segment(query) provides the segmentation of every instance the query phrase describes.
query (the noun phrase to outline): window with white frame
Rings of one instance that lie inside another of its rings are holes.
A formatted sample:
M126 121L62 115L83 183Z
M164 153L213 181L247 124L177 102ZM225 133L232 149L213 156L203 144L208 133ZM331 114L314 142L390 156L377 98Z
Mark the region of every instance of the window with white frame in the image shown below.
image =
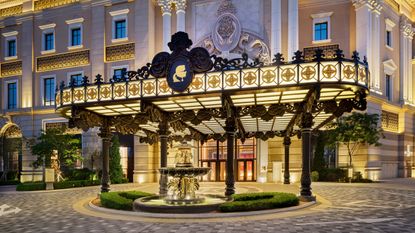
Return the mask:
M55 76L47 76L49 77L44 77L40 80L42 80L42 85L43 89L42 98L43 106L53 106L55 103Z
M385 97L388 99L386 100L392 101L393 99L393 77L398 67L392 59L390 59L383 62L384 67L385 81Z
M392 49L393 49L393 28L394 28L396 24L391 20L388 18L386 18L385 21L386 28L385 31L385 44L387 48Z
M18 32L17 31L13 31L11 32L4 33L2 34L5 38L5 42L4 46L5 50L5 60L16 59L17 57L17 36Z
M312 14L311 17L313 20L313 43L327 43L331 42L331 24L330 19L333 12L328 12L326 13Z
M113 11L108 13L112 16L112 42L115 43L113 42L127 41L128 39L128 15L129 9L122 9L124 10Z
M42 54L47 53L55 52L55 29L56 24L50 24L46 25L39 26L39 27L42 31Z
M18 84L17 80L12 80L14 81L10 81L6 82L7 104L7 109L16 109L18 106Z
M82 24L84 20L83 18L76 18L78 19L67 20L66 22L68 25L68 30L69 28L68 35L68 49L72 49L81 48L83 47L83 28Z
M76 86L78 86L82 85L84 75L83 71L76 71L78 72L74 72L68 73L68 83L74 82L72 83Z
M126 65L124 66L118 66L112 67L112 79L115 80L119 80L123 78L123 76L125 76L128 69L128 66Z

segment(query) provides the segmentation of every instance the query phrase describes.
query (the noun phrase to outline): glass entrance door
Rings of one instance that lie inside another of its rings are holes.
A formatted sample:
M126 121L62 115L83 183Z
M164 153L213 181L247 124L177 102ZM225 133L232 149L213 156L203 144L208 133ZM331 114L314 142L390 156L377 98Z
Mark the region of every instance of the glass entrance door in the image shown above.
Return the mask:
M226 150L227 152L226 142L222 142L218 141L210 140L200 147L200 166L205 167L211 167L211 173L201 178L204 181L226 181ZM235 173L235 180L240 181L256 181L256 146L255 139L247 139L244 144L238 140L235 146L235 154L236 158L234 175Z

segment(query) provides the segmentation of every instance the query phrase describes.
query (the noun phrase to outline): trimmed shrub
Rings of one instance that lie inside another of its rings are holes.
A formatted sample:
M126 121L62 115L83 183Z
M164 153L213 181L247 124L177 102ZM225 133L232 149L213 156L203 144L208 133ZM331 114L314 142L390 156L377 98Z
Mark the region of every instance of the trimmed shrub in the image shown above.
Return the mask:
M67 181L55 182L53 185L55 190L56 189L63 189L77 187L81 187L99 185L101 181L97 180L76 180L74 181Z
M297 196L289 193L270 192L268 193L259 193L241 194L237 194L233 195L234 201L225 203L219 206L220 211L225 212L249 211L262 210L295 206L299 204L299 200Z
M101 205L104 207L113 209L124 210L132 210L134 200L139 198L154 195L152 194L139 191L128 191L126 192L115 192L101 193L100 196Z
M92 180L95 174L95 172L87 168L82 168L84 169L70 169L66 171L62 172L64 173L64 177L71 181L86 180Z
M9 180L5 181L0 181L0 186L11 185L15 185L20 184L20 181L18 180Z
M319 180L319 173L317 171L313 171L312 173L311 171L311 179L314 183L315 182Z
M339 168L325 168L319 171L319 177L318 181L337 182L344 182L347 178L347 170L346 170Z
M45 190L46 188L46 183L40 182L32 182L28 183L22 183L17 185L16 187L16 191L28 191Z

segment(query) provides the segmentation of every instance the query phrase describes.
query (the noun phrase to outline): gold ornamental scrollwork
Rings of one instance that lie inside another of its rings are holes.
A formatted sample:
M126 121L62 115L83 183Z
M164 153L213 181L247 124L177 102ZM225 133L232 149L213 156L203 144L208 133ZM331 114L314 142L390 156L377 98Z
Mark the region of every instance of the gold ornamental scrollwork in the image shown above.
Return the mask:
M191 84L191 87L195 90L200 90L203 86L203 81L201 77L196 77Z
M288 82L293 81L294 77L295 77L295 73L294 69L290 68L285 68L287 69L283 69L281 76L283 81Z
M97 98L97 90L92 88L93 89L88 89L87 93L87 97L89 100L93 100Z
M131 84L129 87L129 94L133 96L137 96L139 93L139 85L137 84Z
M208 84L210 88L215 88L219 87L220 81L219 76L215 75L213 75L209 77L208 80Z
M153 83L149 82L148 82L144 84L144 92L147 94L153 94L154 92L154 87L155 87Z
M305 80L309 80L313 79L316 73L316 71L314 67L312 66L307 66L303 68L301 72L301 77Z
M355 67L351 65L346 65L343 69L343 76L347 79L353 79L355 76Z
M227 75L226 74L226 78L225 81L228 86L232 86L231 87L236 85L238 80L238 75L236 73L232 73Z
M249 71L251 72L248 72L245 74L243 79L245 84L247 85L251 85L256 83L256 81L257 77L255 72Z
M265 72L264 70L263 77L264 82L268 84L274 82L276 77L276 75L275 71L271 70L266 70Z
M22 62L20 59L19 61L7 62L1 64L1 76L4 77L14 76L18 75L22 75Z
M168 93L169 89L169 87L167 83L167 81L161 81L159 85L159 89L161 93L166 94L164 93Z
M135 55L135 43L129 43L127 44L123 44L111 46L106 47L106 61L110 62L117 61L127 60L134 59Z
M335 66L330 64L325 66L324 66L323 70L322 74L323 72L323 77L326 78L330 79L334 78L336 73L337 73L337 70Z
M366 77L366 72L365 68L359 68L359 81L360 81L364 82Z
M110 88L108 87L102 87L101 90L101 98L109 98L111 93Z
M15 15L19 14L23 12L23 5L18 5L14 6L1 9L0 10L0 17L6 17Z
M75 101L82 101L84 98L84 91L82 90L75 90L74 93L74 97Z
M37 71L40 72L62 69L87 65L90 63L90 54L89 50L82 50L84 51L80 51L65 53L61 54L51 55L40 57L37 58Z
M121 85L117 85L115 88L114 92L116 97L124 97L125 95L125 86Z
M60 6L73 3L79 2L81 0L36 0L34 3L34 8L36 11L44 9L49 8Z

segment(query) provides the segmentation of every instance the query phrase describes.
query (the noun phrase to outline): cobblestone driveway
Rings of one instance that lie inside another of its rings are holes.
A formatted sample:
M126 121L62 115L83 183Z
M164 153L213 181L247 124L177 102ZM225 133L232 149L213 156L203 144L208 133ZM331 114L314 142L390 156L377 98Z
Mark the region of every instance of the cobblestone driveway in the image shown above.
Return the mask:
M156 223L102 219L95 217L83 215L73 210L72 205L80 199L95 195L98 187L92 187L77 189L48 192L32 192L28 193L0 192L0 211L4 211L0 215L0 232L129 232L163 232L193 233L216 232L236 233L275 232L391 232L398 233L415 232L415 180L407 179L399 179L377 184L361 184L357 185L313 183L313 191L332 202L332 206L316 214L286 218L249 221L223 222L177 223ZM239 184L241 190L251 191L272 189L272 184L257 188L261 184ZM129 189L133 188L155 191L155 186L121 185L114 188L119 189ZM6 213L16 207L22 210L17 213ZM213 189L215 184L211 185Z

